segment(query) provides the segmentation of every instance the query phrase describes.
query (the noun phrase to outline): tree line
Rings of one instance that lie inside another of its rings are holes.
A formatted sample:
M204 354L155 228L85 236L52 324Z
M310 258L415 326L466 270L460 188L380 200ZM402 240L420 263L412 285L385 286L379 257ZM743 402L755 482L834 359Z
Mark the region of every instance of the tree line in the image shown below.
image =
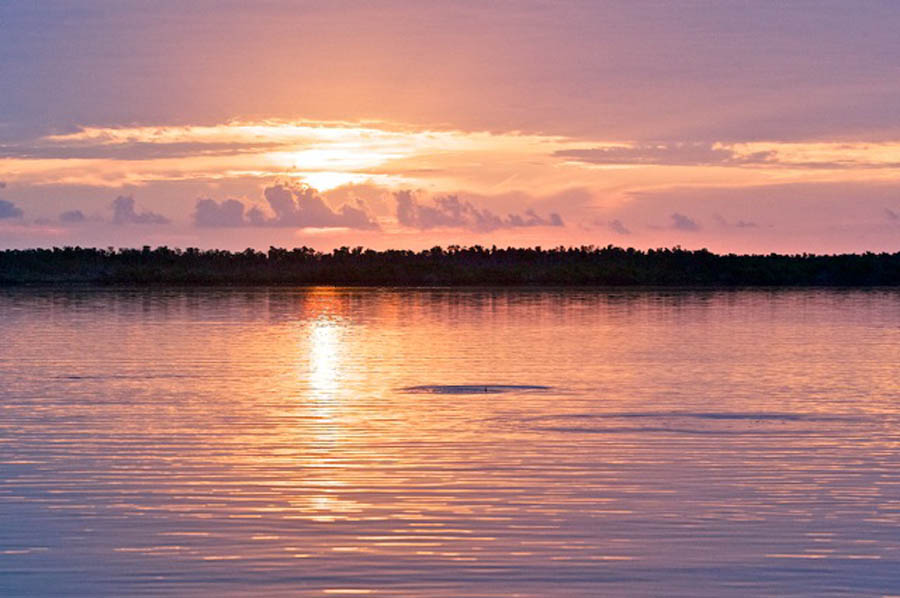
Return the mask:
M900 286L900 252L827 255L804 254L786 255L777 254L757 255L715 254L705 249L686 250L679 247L644 250L606 246L507 248L456 245L419 251L403 250L377 251L360 247L343 247L325 253L306 247L287 249L272 247L266 252L250 249L239 252L161 247L133 249L67 247L0 251L0 285L58 283L194 285L245 284L433 286L490 285L601 286Z

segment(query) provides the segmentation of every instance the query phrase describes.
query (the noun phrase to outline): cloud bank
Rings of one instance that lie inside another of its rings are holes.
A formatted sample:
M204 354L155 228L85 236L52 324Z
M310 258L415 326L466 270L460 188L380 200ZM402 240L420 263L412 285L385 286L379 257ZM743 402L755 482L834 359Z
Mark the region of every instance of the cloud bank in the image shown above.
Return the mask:
M236 199L228 199L221 202L206 198L197 201L193 218L195 225L201 227L231 227L258 226L306 228L346 228L364 230L379 229L378 224L369 214L362 202L358 200L356 206L345 204L336 209L330 208L318 191L308 186L292 186L285 184L278 184L265 188L264 195L271 215L256 207L248 207L242 202Z
M552 213L546 218L540 216L530 209L520 214L509 214L505 217L499 216L489 210L476 208L471 202L460 199L457 195L435 196L431 205L419 201L413 192L407 191L400 191L395 193L397 222L404 226L425 230L435 228L462 228L480 232L485 232L500 229L547 226L560 227L565 226L558 213Z

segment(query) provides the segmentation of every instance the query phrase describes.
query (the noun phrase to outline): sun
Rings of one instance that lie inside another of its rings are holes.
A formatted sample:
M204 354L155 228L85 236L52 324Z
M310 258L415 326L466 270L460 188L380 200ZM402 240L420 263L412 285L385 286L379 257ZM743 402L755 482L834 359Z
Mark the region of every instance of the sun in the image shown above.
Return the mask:
M299 175L303 182L320 191L326 191L346 185L355 184L360 184L372 181L372 177L364 173L354 173L331 171L321 171L319 172L313 172L303 173Z
M290 176L299 178L316 189L326 191L343 185L367 182L379 177L377 170L392 160L401 159L412 153L412 148L405 147L394 140L390 143L383 139L363 134L359 131L344 128L331 132L332 136L327 139L321 139L308 146L295 149L270 152L265 155L266 161L272 166Z

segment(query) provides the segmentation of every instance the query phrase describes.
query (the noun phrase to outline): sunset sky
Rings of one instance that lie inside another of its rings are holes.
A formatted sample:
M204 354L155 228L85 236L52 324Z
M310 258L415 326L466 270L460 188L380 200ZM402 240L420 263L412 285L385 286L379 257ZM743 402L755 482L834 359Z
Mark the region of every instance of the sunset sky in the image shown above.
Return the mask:
M235 248L306 245L325 250L338 246L423 248L439 244L672 246L741 252L900 251L900 5L895 0L866 2L628 1L356 2L254 1L4 0L0 13L0 247L168 245Z

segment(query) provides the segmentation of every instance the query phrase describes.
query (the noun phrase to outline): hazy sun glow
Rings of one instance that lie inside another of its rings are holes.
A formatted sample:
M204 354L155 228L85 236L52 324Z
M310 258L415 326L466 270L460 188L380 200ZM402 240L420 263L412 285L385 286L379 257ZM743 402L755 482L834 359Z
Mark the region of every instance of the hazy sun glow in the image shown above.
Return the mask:
M573 242L595 241L595 229L633 234L635 218L649 238L666 238L658 231L673 230L671 215L684 210L699 214L719 228L741 222L745 239L765 230L747 214L763 214L770 222L778 216L765 214L765 204L731 203L736 208L696 206L698 192L749 193L764 197L776 185L900 185L900 142L666 142L642 143L626 140L590 139L516 132L423 128L387 122L262 121L254 122L237 121L209 126L86 127L74 132L40 137L20 152L8 150L0 160L0 181L15 187L137 188L175 184L206 186L199 196L221 201L235 197L272 214L260 191L280 179L303 183L323 192L336 192L331 208L338 210L343 206L364 210L378 225L370 228L393 233L402 229L390 194L401 190L475 198L475 208L486 208L502 219L508 214L557 212L574 228L558 227L554 234L564 233ZM341 225L325 220L295 229L341 235ZM874 203L871 218L892 218L900 212L900 205ZM193 195L178 201L181 213L170 219L190 220ZM690 190L690 205L673 206L665 197ZM890 231L871 222L871 230L889 240ZM516 234L524 241L531 231L519 229ZM228 188L243 188L243 193L231 195ZM651 196L658 204L638 201ZM694 232L706 228L700 225L687 229Z
M639 144L627 141L578 139L549 135L475 131L419 129L395 123L374 123L263 121L254 123L239 121L210 126L87 127L73 133L45 136L34 143L25 156L10 155L0 160L0 180L10 183L111 186L138 185L157 181L220 180L245 177L266 178L281 176L299 178L322 190L365 182L398 187L466 189L478 192L523 191L545 193L576 185L603 190L626 183L636 168L645 186L691 184L755 184L783 180L787 169L804 180L850 180L896 178L900 157L900 143L785 143L781 142L713 143L699 149L693 144Z

